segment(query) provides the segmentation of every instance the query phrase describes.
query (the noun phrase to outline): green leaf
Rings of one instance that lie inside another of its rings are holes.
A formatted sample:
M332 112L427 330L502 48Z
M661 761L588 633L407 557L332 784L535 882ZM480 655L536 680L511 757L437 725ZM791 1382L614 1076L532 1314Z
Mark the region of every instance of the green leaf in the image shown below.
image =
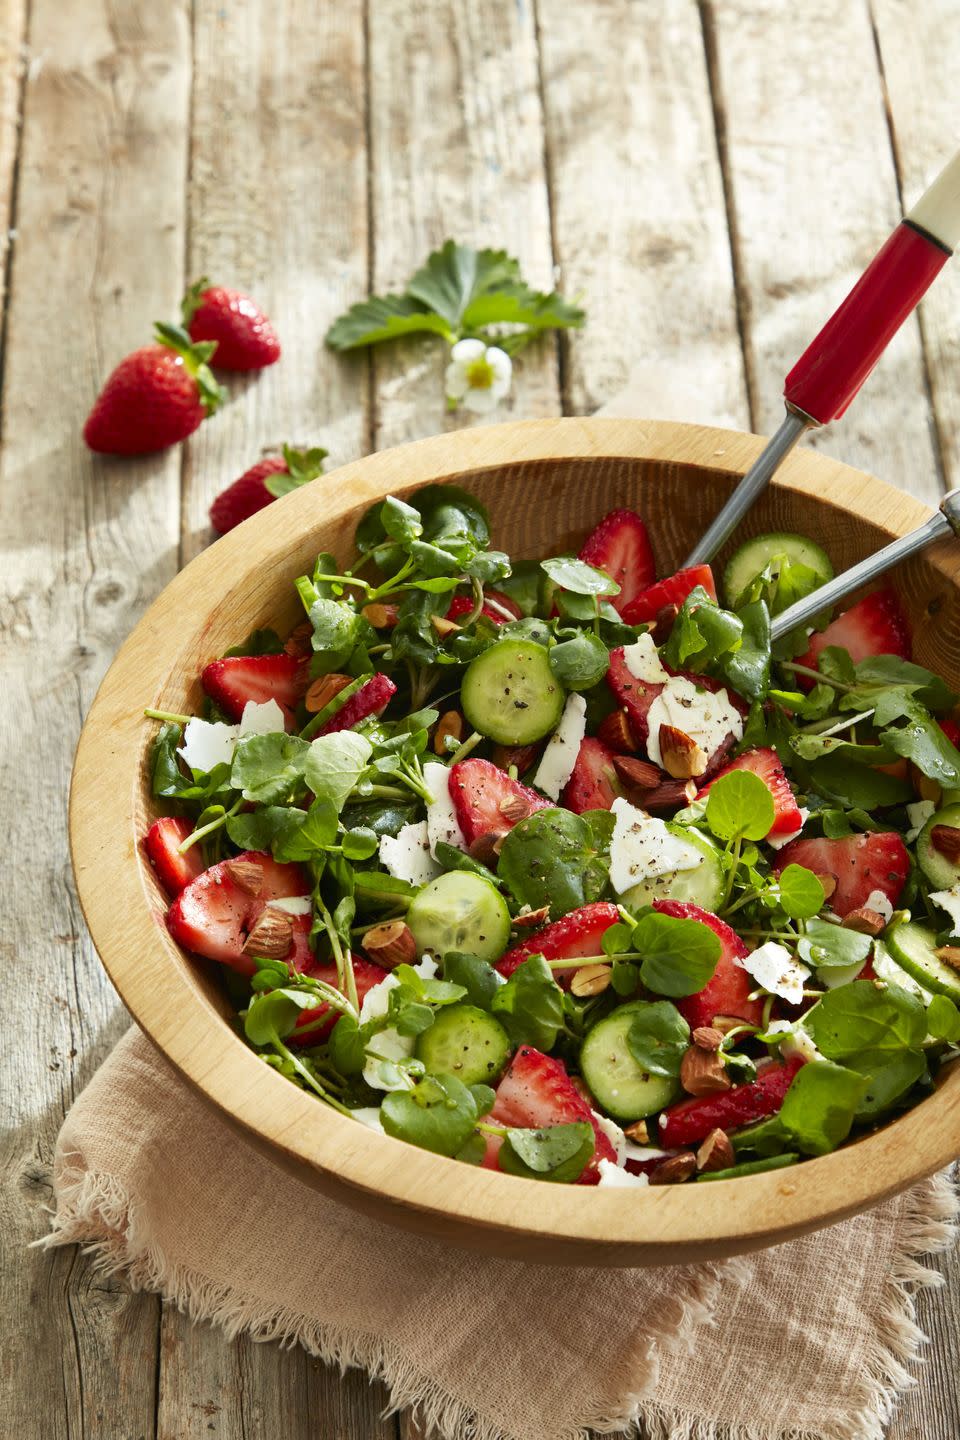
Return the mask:
M283 653L284 648L283 642L274 630L267 628L253 630L242 643L225 651L223 657L252 656Z
M809 783L818 793L847 807L870 811L880 807L904 803L913 798L913 790L909 783L891 775L851 761L840 755L830 755L811 763L808 770Z
M304 767L304 777L307 785L318 800L326 800L340 813L348 796L357 784L371 756L372 746L367 738L348 729L317 737L310 744Z
M801 1151L811 1156L829 1153L845 1140L849 1134L859 1103L868 1086L868 1080L853 1071L827 1061L815 1061L802 1066L793 1079L779 1114L780 1123Z
M419 511L396 497L388 496L381 507L380 514L381 522L386 535L400 543L406 544L418 539L423 534L423 526Z
M643 957L640 967L641 979L647 988L657 993L674 997L681 997L697 993L712 980L721 951L720 940L711 929L700 921L663 915L650 910L640 916L634 929L633 944L635 951Z
M501 987L500 980L493 966L475 956L459 952L446 952L443 957L443 975L444 979L463 989L467 1003L485 1010L490 1009L493 997Z
M400 964L395 967L392 973L399 983L399 987L391 992L391 1000L397 995L408 1000L414 1000L430 1005L441 1006L458 1002L466 996L466 990L464 986L442 979L420 975L417 970L407 964Z
M673 1078L679 1076L681 1062L690 1042L690 1027L675 1006L666 1000L654 1003L638 1005L627 1036L627 1046L632 1056L648 1073Z
M441 248L430 255L422 268L415 273L407 287L408 293L423 305L444 319L452 332L459 332L463 326L466 312L472 301L485 294L502 287L512 287L520 282L519 262L505 252L486 249L478 251L468 246L461 246L449 238Z
M358 900L365 900L373 904L399 905L413 898L419 888L399 878L377 871L357 871L354 877L355 895Z
M490 1010L500 1019L514 1045L528 1044L545 1053L551 1049L564 1023L563 993L542 955L532 955L520 964L504 985L498 987L490 1002Z
M297 850L297 841L306 819L305 813L299 809L286 806L265 805L251 811L233 816L227 820L226 827L230 840L242 850L260 850L271 851L277 859L306 859L307 854L287 854L288 847ZM336 835L336 817L334 814L334 828L330 843Z
M918 665L892 655L869 656L855 666L855 677L858 685L878 686L882 689L892 686L911 686L917 700L929 709L938 712L950 711L957 701L957 695L941 677Z
M561 588L579 595L600 596L609 596L618 594L621 588L617 582L596 567L574 557L557 557L540 561L542 570Z
M743 625L739 618L731 612L722 610L702 586L697 586L686 598L675 621L663 653L669 664L678 669L685 668L697 669L700 661L704 663L738 647L742 641Z
M363 861L370 858L377 852L380 838L375 830L365 827L357 827L347 831L343 837L342 846L344 858L351 861ZM329 810L335 815L332 805Z
M863 1055L887 1058L903 1050L920 1048L927 1032L926 1010L922 1002L898 987L891 984L881 991L871 981L855 981L826 993L805 1018L805 1028L809 1029L820 1052L829 1059L842 1060Z
M608 862L587 819L560 808L538 810L515 826L504 839L498 867L499 878L506 883L518 903L537 909L549 904L553 920L601 897L608 885Z
M350 1015L342 1015L336 1023L330 1036L329 1049L331 1063L340 1074L346 1077L361 1075L366 1062L365 1046L357 1019Z
M822 919L810 918L806 921L804 937L798 942L797 948L801 959L810 966L816 969L836 967L844 968L856 965L863 966L871 952L873 944L871 937Z
M510 1128L498 1155L499 1168L507 1173L534 1179L570 1184L578 1179L593 1156L596 1136L590 1123L582 1121L536 1129Z
M567 690L581 691L592 687L603 679L609 667L609 651L601 639L591 631L582 631L572 638L550 647L548 657L552 673Z
M258 804L272 805L288 803L303 787L305 762L310 747L299 736L280 733L247 736L239 740L234 753L231 770L231 786L240 790L245 800Z
M287 471L276 472L266 477L263 483L270 494L278 498L318 478L323 472L323 461L329 453L325 448L315 447L305 451L299 451L284 445L283 453L287 466Z
M815 874L801 865L791 864L782 870L777 881L780 906L789 917L796 919L808 919L818 914L825 902L825 894L822 884Z
M284 987L253 995L244 1020L244 1031L247 1039L255 1046L267 1046L291 1034L302 1010L317 1008L317 996L307 991Z
M765 838L774 822L775 816L774 804L769 788L758 776L747 770L736 770L721 776L711 785L707 800L705 818L712 833L724 842L738 839L759 840Z
M308 616L313 627L312 644L314 654L311 673L315 675L334 672L342 667L355 647L361 631L361 616L345 605L333 599L318 597L309 607Z
M334 350L343 351L376 344L416 333L428 333L441 336L452 343L456 338L449 324L439 315L433 313L414 297L409 295L388 294L381 297L373 296L369 299L355 304L335 321L326 334L325 343Z
M752 700L765 695L769 686L771 658L771 636L770 615L764 600L758 600L739 610L738 615L742 625L741 641L739 647L733 648L727 656L720 657L719 671L736 692Z
M519 347L547 329L578 328L584 324L585 312L555 292L547 293L533 291L520 282L509 289L504 287L480 296L470 303L463 314L463 328L473 331L485 329L489 326L507 324L525 327L520 335L501 336L498 343L510 353L515 353Z
M456 1078L448 1075L425 1075L413 1089L386 1093L380 1111L382 1125L387 1134L441 1155L454 1156L470 1139L478 1119L478 1105L471 1091Z
M960 754L936 721L920 712L903 727L886 729L881 737L886 748L914 763L925 776L937 780L945 790L960 787Z
M960 1043L960 1008L945 995L939 994L933 996L927 1008L927 1024L929 1033L936 1039L952 1044Z
M871 1121L887 1112L900 1101L927 1072L926 1056L919 1050L905 1050L884 1061L875 1056L868 1056L864 1059L856 1056L847 1061L849 1067L864 1075L867 1084L856 1113L857 1121Z

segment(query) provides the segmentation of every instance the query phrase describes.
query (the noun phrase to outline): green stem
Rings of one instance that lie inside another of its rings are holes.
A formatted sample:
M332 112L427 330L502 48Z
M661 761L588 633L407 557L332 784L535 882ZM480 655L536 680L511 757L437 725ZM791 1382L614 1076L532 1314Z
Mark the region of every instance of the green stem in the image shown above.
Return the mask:
M374 588L365 580L346 575L321 574L311 577L315 583L326 583L340 585L351 585L364 590L369 595Z
M290 1063L306 1084L323 1100L344 1115L350 1116L351 1112L339 1101L332 1096L320 1083L313 1073L300 1059L300 1058L277 1038L272 1043L279 1054Z
M507 1128L502 1126L492 1125L484 1121L480 1121L475 1128L483 1133L504 1138L510 1133Z
M179 845L177 853L182 855L195 844L209 834L219 829L238 812L244 802L241 796L222 816L195 830Z
M451 766L466 758L483 740L485 736L475 731L468 736L446 761L447 765Z
M816 728L823 725L823 721L814 722L811 726L803 727L805 733L815 733L820 738L827 738L854 726L862 721L870 718L875 712L875 707L837 722L826 729Z
M147 718L151 718L162 722L179 724L185 726L189 721L195 717L157 710L150 708L144 708L143 715Z
M461 622L461 628L467 628L477 620L482 612L484 601L483 584L472 576L471 581L473 600L472 608Z
M732 895L736 877L736 872L739 865L743 841L740 835L732 843L732 847L729 852L731 856L731 864L719 910L721 914L729 904Z
M819 683L826 684L841 693L852 693L856 687L845 684L822 674L820 671L796 662L781 661L781 668L790 672L810 678Z

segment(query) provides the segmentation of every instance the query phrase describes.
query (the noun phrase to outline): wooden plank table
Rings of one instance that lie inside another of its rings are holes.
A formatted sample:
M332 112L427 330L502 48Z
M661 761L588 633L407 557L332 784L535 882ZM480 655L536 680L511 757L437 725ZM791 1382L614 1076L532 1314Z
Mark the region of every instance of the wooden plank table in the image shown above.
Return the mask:
M82 716L115 649L160 587L206 542L209 499L261 451L286 441L327 444L336 462L455 423L441 414L441 352L410 346L345 363L322 346L332 316L369 287L397 286L445 235L509 247L533 281L585 296L590 327L526 355L506 414L588 413L632 379L650 414L769 429L776 421L782 374L955 143L960 0L803 0L582 0L342 0L322 6L307 0L0 0L0 283L3 299L2 433L4 697L0 767L10 855L21 857L0 907L0 957L9 962L0 1100L5 1123L0 1216L3 1434L23 1440L273 1440L414 1440L408 1417L382 1419L384 1391L358 1374L342 1377L299 1351L225 1340L149 1297L93 1275L76 1253L24 1251L46 1229L51 1149L64 1112L126 1025L89 942L73 895L65 835L66 783ZM180 450L118 466L95 462L81 446L79 428L106 370L173 310L186 280L204 271L255 293L279 326L286 360L253 383L233 383L227 410ZM842 427L813 441L929 500L960 480L960 270L954 265L900 335ZM920 1298L920 1322L932 1338L925 1369L889 1431L890 1440L955 1440L960 1433L960 1256L940 1259L947 1285Z

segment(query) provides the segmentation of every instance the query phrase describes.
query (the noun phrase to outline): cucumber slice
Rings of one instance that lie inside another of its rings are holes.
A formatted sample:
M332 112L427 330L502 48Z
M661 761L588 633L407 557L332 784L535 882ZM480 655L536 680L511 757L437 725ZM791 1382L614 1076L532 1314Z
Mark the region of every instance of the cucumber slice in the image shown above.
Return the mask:
M945 995L960 1004L960 974L935 955L938 944L936 933L930 926L914 921L902 921L891 926L886 933L885 942L893 959L926 991Z
M616 1120L630 1122L661 1111L675 1099L679 1091L679 1082L673 1079L649 1073L635 1060L627 1045L627 1035L638 1010L636 1004L621 1007L593 1027L588 1033L581 1046L580 1061L583 1078L600 1107Z
M470 954L492 963L504 953L509 940L511 917L505 901L493 884L479 876L464 870L444 873L420 890L410 903L406 918L421 954L428 952L440 957L452 950Z
M702 863L693 868L646 879L633 886L620 897L621 904L632 910L665 898L697 904L706 911L715 912L722 900L724 889L724 879L717 847L708 839L692 828L668 822L667 829L703 853Z
M789 532L770 532L746 541L736 551L726 566L723 584L728 603L734 604L759 574L779 556L785 556L789 561L802 564L815 571L821 579L821 583L833 578L834 572L829 558L823 549L809 538Z
M564 688L551 672L546 647L526 639L505 639L495 643L473 660L467 669L462 682L461 701L463 712L473 729L501 744L526 745L542 738L557 727L566 699Z
M924 989L893 957L885 944L877 939L874 946L873 969L877 978L888 984L895 985L924 1002L927 1006L932 998L932 993Z
M460 1003L443 1008L436 1013L433 1024L418 1037L415 1053L432 1075L447 1074L455 1076L465 1085L493 1083L503 1069L510 1051L510 1043L506 1031L491 1014L473 1005Z
M924 827L916 841L916 850L918 862L934 890L950 889L960 876L960 868L934 848L931 838L934 827L940 825L947 826L960 830L960 804L949 804L935 813Z

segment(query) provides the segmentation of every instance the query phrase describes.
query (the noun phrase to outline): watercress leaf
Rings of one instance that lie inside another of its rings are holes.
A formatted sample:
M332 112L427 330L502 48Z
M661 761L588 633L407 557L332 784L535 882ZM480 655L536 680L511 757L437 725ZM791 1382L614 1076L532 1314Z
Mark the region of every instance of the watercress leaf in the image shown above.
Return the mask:
M492 585L506 578L511 572L511 564L509 556L505 552L489 550L479 552L463 566L464 574L486 585Z
M563 994L543 956L534 954L521 963L504 985L498 987L490 1002L490 1009L500 1020L515 1045L527 1044L545 1052L552 1048L564 1023Z
M395 496L388 496L381 507L380 519L385 535L402 544L418 539L422 533L423 527L419 511Z
M244 1031L247 1039L254 1045L267 1046L290 1035L302 1010L316 1008L316 996L309 992L283 987L253 995L244 1020Z
M288 858L286 854L280 854L288 844L294 845L305 820L304 811L286 806L262 806L254 810L232 816L226 823L227 834L232 842L242 850L272 851L277 859Z
M799 940L797 948L801 959L815 969L863 965L871 952L873 943L871 937L818 918L810 918L806 921L804 937ZM790 869L802 869L798 865Z
M779 904L786 914L795 919L808 919L818 914L825 902L825 894L822 884L815 874L801 865L789 864L781 872L777 883L779 891Z
M468 1088L476 1103L479 1117L483 1117L491 1111L496 1100L496 1091L491 1087L482 1083L473 1083Z
M737 1130L731 1137L736 1153L746 1152L763 1156L774 1156L784 1153L791 1141L777 1114L776 1114L747 1127Z
M827 992L805 1018L805 1027L809 1029L820 1052L829 1059L841 1060L864 1054L886 1058L902 1050L920 1048L927 1031L926 1008L920 1000L892 984L881 991L870 982L858 980Z
M656 993L673 997L681 997L699 992L712 979L720 953L720 942L716 934L700 921L663 915L650 910L640 916L634 929L633 940L634 948L642 957L640 972L643 984Z
M311 669L311 674L320 675L338 670L349 657L357 642L361 631L361 616L346 605L336 600L320 596L309 607L308 616L313 628L311 642L314 652Z
M389 997L389 1017L394 1027L400 1035L411 1037L420 1035L434 1024L434 1012L429 1005L416 1001L404 1000L397 990L392 990Z
M752 701L766 694L769 686L771 658L771 638L770 615L766 604L761 598L739 609L738 615L742 628L739 646L732 648L729 654L722 657L719 668L734 690Z
M392 1137L402 1139L434 1153L451 1156L461 1150L473 1133L478 1117L477 1103L470 1091L461 1081L450 1075L424 1075L413 1089L388 1092L382 1101L380 1113L384 1131Z
M591 864L597 859L598 849L589 825L583 818L559 807L537 811L516 825L505 838L501 852L498 871L519 904L528 904L532 910L549 904L554 919L586 904L586 884Z
M611 972L611 987L616 994L623 998L634 996L639 986L639 969L637 965L631 962L615 960Z
M430 485L416 492L416 499L424 524L423 539L450 551L459 550L472 553L487 547L490 537L489 519L486 508L476 496L459 487L451 485Z
M473 955L460 952L447 952L443 957L443 979L462 989L466 1002L481 1009L489 1009L494 995L501 986L501 982L493 966Z
M801 1067L794 1077L779 1113L780 1122L796 1146L805 1154L820 1155L830 1152L845 1140L849 1134L860 1101L868 1086L867 1079L854 1071L827 1061L813 1061Z
M854 743L840 736L823 736L815 734L801 734L793 737L790 748L802 759L812 761L828 755L840 756L846 761L873 766L889 764L896 760L895 752L880 743L871 745Z
M471 1135L464 1146L453 1156L457 1161L481 1167L486 1157L487 1145L485 1136L478 1131Z
M377 852L379 844L379 836L373 829L366 827L357 827L347 831L343 836L342 849L345 858L352 861L362 861L370 858Z
M929 1033L936 1039L953 1044L960 1042L960 1010L946 995L933 995L927 1010L927 1023Z
M689 1045L690 1035L689 1025L674 1005L666 1000L654 1003L638 1005L627 1035L627 1046L632 1056L648 1073L674 1078L679 1075L681 1062Z
M466 994L466 987L448 980L422 976L410 965L402 964L395 967L392 973L409 996L430 1005L445 1005L462 1000Z
M574 557L554 557L540 561L542 570L561 588L580 595L601 596L617 595L620 590L619 584L602 571L591 565Z
M917 700L929 709L937 712L950 711L958 698L943 679L925 668L893 655L880 655L868 657L856 665L856 681L858 685L874 685L883 688L894 685L915 687L914 692Z
M882 737L885 747L915 764L922 774L939 782L944 789L960 788L960 754L939 725L928 715L919 712L905 726L886 729Z
M590 688L603 679L609 667L609 652L603 641L591 631L582 631L572 638L551 647L548 654L551 671L566 689L579 691Z
M372 904L381 904L396 906L408 901L417 893L417 887L401 879L379 871L355 871L354 882L357 901L366 901Z
M376 344L418 332L427 332L440 335L452 342L455 337L447 321L431 311L411 294L389 294L382 296L372 296L367 300L355 304L337 318L325 335L325 342L332 349L342 351Z
M725 1057L725 1068L736 1085L750 1083L756 1079L757 1071L757 1065L755 1060L744 1052L728 1051Z
M851 761L840 755L829 755L810 763L807 773L809 785L826 798L848 807L870 810L880 807L904 803L913 798L913 790L909 783L894 776Z
M162 725L155 738L153 745L152 770L152 791L155 797L174 798L187 782L179 767L176 751L183 741L183 730L180 725L168 722Z
M366 1061L365 1048L358 1021L351 1015L342 1015L336 1023L330 1036L329 1045L329 1056L332 1064L341 1075L349 1077L361 1074Z
M633 925L620 921L614 923L605 930L601 938L601 948L604 954L613 957L633 949Z
M283 642L274 630L267 628L253 630L240 645L231 648L224 652L224 657L249 656L255 656L282 653L284 648Z
M306 784L318 800L328 801L340 813L348 796L357 784L370 759L372 747L366 737L348 729L316 737L309 745L303 771Z
M445 870L460 870L480 876L498 888L503 889L504 883L498 874L456 847L439 840L436 845L436 858Z
M737 615L721 609L703 587L697 586L686 598L675 621L663 653L668 663L675 668L703 669L711 662L739 648L743 637L743 623Z
M510 1128L497 1158L500 1168L510 1174L562 1183L571 1183L579 1178L594 1153L595 1137L592 1125L584 1121L536 1129Z
M711 785L706 806L705 817L711 832L724 842L738 839L759 840L766 836L774 822L775 814L773 800L769 789L759 776L745 770L736 770L721 776Z
M238 741L234 754L231 769L231 786L240 790L245 800L258 804L274 805L288 803L304 786L304 765L310 747L298 736L281 733L245 736Z
M919 1050L905 1050L883 1060L875 1056L864 1057L852 1056L845 1064L865 1077L867 1084L856 1113L857 1121L870 1121L886 1112L905 1096L919 1080L928 1074L925 1054Z
M843 685L851 686L856 683L856 673L853 661L845 648L834 646L829 646L821 650L817 659L817 667L822 675Z

